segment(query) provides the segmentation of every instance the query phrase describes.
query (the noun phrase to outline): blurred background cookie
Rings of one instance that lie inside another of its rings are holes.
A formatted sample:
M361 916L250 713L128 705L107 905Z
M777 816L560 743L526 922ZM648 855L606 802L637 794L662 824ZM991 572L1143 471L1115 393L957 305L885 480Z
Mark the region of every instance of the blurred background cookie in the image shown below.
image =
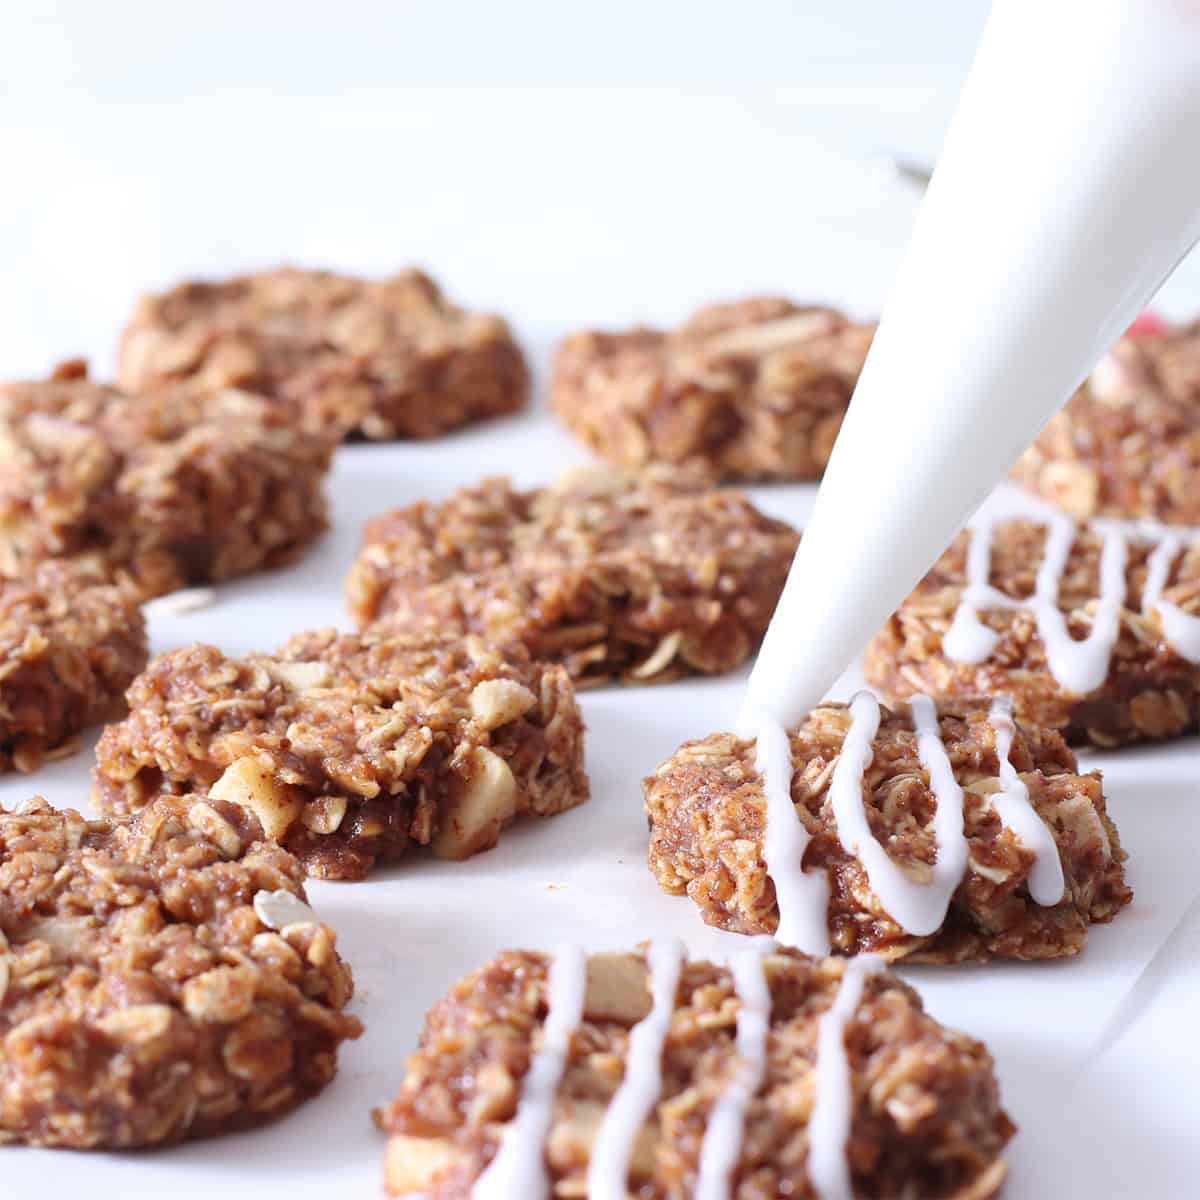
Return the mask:
M286 267L211 282L193 281L141 300L123 334L119 354L119 380L133 392L189 379L216 388L242 387L280 402L298 427L378 440L432 437L484 419L517 411L528 402L529 378L524 359L505 322L497 316L470 313L450 303L428 275L412 269L382 280L368 280L329 272Z
M551 388L553 408L566 425L600 456L619 466L634 467L653 462L696 465L719 479L804 481L821 477L871 341L873 326L854 323L836 309L799 305L782 298L762 297L702 308L675 331L639 328L620 333L580 332L565 339L556 352Z
M81 364L70 364L45 383L0 383L0 574L20 576L33 563L52 556L88 560L112 575L130 579L144 596L154 596L195 584L222 580L293 560L327 525L323 486L334 446L328 436L294 430L268 402L240 391L207 391L181 386L137 397L87 380Z

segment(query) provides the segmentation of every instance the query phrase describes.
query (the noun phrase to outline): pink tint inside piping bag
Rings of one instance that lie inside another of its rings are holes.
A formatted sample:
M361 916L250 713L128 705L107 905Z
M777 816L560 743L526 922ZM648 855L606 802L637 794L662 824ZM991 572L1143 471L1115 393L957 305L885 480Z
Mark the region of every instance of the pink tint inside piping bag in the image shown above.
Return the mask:
M794 728L865 646L1036 434L1138 313L1200 235L1200 0L997 0L778 608L749 681L740 727L749 736L769 722Z

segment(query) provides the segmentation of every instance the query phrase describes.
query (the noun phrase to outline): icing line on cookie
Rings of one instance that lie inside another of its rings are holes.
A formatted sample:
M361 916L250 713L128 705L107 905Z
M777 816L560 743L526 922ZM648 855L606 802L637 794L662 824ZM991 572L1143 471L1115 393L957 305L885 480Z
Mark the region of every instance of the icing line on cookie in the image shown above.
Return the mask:
M775 935L782 944L797 946L808 954L828 955L830 948L827 914L829 887L824 871L808 872L803 869L804 853L811 839L795 810L791 788L794 767L789 736L778 721L767 718L760 721L756 734L756 767L761 777L766 800L766 823L763 848L764 859L775 886L779 912L779 924Z
M547 987L547 1013L542 1032L542 1045L530 1063L521 1088L516 1114L504 1129L497 1153L472 1189L473 1200L512 1200L513 1196L537 1200L548 1195L549 1187L544 1158L546 1141L552 1123L554 1098L566 1067L571 1037L582 1021L586 989L586 955L578 945L562 945L552 958Z
M1050 829L1031 804L1027 787L1010 761L1010 757L1015 728L1012 715L1012 700L1006 696L994 699L989 712L989 721L994 732L1001 790L989 796L993 808L1002 822L1035 857L1028 883L1030 895L1040 906L1053 906L1061 901L1065 891L1065 883L1057 844Z
M686 951L678 938L651 942L647 954L652 1005L650 1013L631 1030L623 1082L610 1103L592 1148L587 1175L587 1196L592 1200L628 1200L628 1175L636 1138L653 1109L662 1088L662 1053L676 1006L676 994Z
M1088 637L1074 639L1057 601L1062 579L1076 535L1076 521L1059 514L1049 514L1035 519L1047 528L1046 544L1036 578L1034 595L1026 600L1015 599L990 584L991 551L996 521L983 517L972 526L966 561L966 581L950 626L942 640L943 651L952 661L977 665L992 655L1000 636L981 621L980 610L991 608L1032 611L1046 652L1048 668L1057 683L1067 691L1081 695L1098 689L1107 677L1120 628L1120 618L1125 599L1129 544L1153 544L1141 605L1142 614L1158 613L1167 645L1190 663L1200 663L1200 618L1161 598L1172 566L1179 555L1200 536L1200 531L1175 532L1151 522L1095 521L1091 527L1102 535L1099 594Z
M911 705L920 761L926 770L936 804L933 823L936 856L928 882L916 882L891 858L872 830L863 794L865 773L871 762L881 716L879 701L867 690L851 699L850 721L830 783L829 798L839 841L847 854L861 862L870 886L888 916L909 935L930 936L942 926L954 893L967 870L969 851L964 824L964 798L942 740L936 707L928 695L915 696ZM795 812L790 786L794 768L789 739L774 722L764 721L759 732L757 763L768 802L763 857L776 891L780 915L777 938L811 953L828 953L828 880L823 871L804 872L801 859L809 838ZM1031 897L1040 905L1051 906L1061 902L1064 886L1060 855L1052 832L1030 803L1028 789L1008 760L1015 730L1009 701L997 700L988 711L1000 761L1001 791L989 798L999 819L1034 857L1029 884Z
M1045 649L1049 670L1061 687L1080 695L1097 689L1106 678L1112 654L1120 629L1120 613L1124 598L1128 546L1124 530L1108 529L1103 536L1100 570L1100 595L1089 634L1084 639L1073 638L1057 602L1061 583L1075 535L1075 521L1057 514L1044 518L1047 531L1045 550L1036 578L1034 595L1026 600L1014 599L990 584L991 550L995 522L983 521L973 528L967 556L967 580L949 629L943 639L943 649L949 659L968 664L982 663L993 653L1000 636L980 620L980 609L991 608L1032 611Z
M772 1005L772 999L764 965L765 958L776 945L774 938L755 938L753 945L732 957L730 967L740 1004L736 1021L735 1044L740 1061L732 1079L711 1110L700 1150L695 1200L728 1200L732 1174L737 1165L742 1148L747 1111L765 1076Z
M854 1200L846 1147L850 1132L853 1103L852 1074L845 1042L846 1029L859 1007L866 981L883 970L882 960L874 954L863 954L847 960L839 987L831 1006L818 1022L815 1097L808 1128L809 1138L808 1175L819 1200Z
M1187 548L1189 539L1177 533L1163 530L1147 563L1147 576L1143 592L1142 613L1157 611L1167 643L1182 657L1193 664L1200 664L1200 617L1186 612L1176 605L1161 598L1174 562Z

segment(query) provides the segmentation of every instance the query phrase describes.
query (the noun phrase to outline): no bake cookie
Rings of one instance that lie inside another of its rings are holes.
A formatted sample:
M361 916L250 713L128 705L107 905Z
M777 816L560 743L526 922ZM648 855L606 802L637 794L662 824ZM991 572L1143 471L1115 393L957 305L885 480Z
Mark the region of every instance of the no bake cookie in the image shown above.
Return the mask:
M260 839L251 817L238 806L199 796L158 799L128 823L86 819L72 810L57 811L38 798L0 815L0 1141L76 1149L140 1147L215 1134L272 1119L318 1092L335 1075L338 1044L361 1033L360 1022L343 1011L353 991L350 971L336 954L334 936L303 903L302 869L289 853Z
M565 424L600 456L617 465L631 467L653 462L699 465L720 479L811 480L822 475L870 344L874 326L857 324L831 308L800 306L784 299L765 297L704 308L673 332L642 328L619 333L583 331L566 339L556 353L551 387L553 407Z
M982 522L958 537L869 646L866 657L867 680L886 697L901 698L923 690L942 697L1005 693L1013 698L1018 719L1063 731L1068 740L1106 747L1179 735L1195 729L1200 718L1200 531L1104 522L1080 525L1062 516Z
M922 740L909 705L884 710L866 693L851 706L828 704L815 709L788 738L790 792L771 805L754 740L719 733L685 745L645 781L650 869L665 892L688 895L708 924L743 934L775 933L781 923L781 895L791 907L789 925L817 927L837 954L878 953L886 959L939 963L996 958L1042 959L1074 954L1086 943L1089 923L1109 921L1129 901L1118 834L1107 815L1099 774L1081 774L1074 756L1057 732L1012 725L1003 711L979 701L934 706L921 700L928 737ZM783 847L774 861L772 844Z
M545 1195L575 1197L628 1194L652 1200L698 1196L857 1196L984 1200L997 1195L1006 1173L1001 1151L1015 1130L1001 1106L992 1060L981 1043L941 1026L923 1011L918 994L873 962L810 958L791 950L755 946L736 957L732 970L703 961L684 961L681 947L656 942L638 952L591 955L565 946L554 955L510 950L455 985L430 1013L396 1100L375 1115L388 1140L384 1178L389 1195L449 1200Z
M499 652L473 639L412 635L390 629L352 635L329 630L293 636L278 653L229 658L212 646L197 645L158 656L128 690L129 717L106 730L97 748L95 799L104 812L136 813L161 793L203 791L248 809L256 829L290 849L314 877L362 880L376 861L393 859L415 846L430 846L438 856L458 859L491 847L515 817L554 815L588 798L583 763L583 726L570 680L563 668L531 660L519 645Z
M282 268L211 282L186 282L165 293L143 297L122 336L118 377L124 386L137 392L189 379L208 387L238 387L258 392L280 403L291 421L311 430L380 439L432 437L478 420L517 411L528 401L529 377L524 359L505 322L496 316L470 313L450 303L427 274L412 269L382 280L367 280L322 271Z
M73 751L78 732L121 711L125 689L146 663L148 655L145 624L136 593L127 586L113 583L88 566L52 560L34 566L23 580L0 580L0 770L33 771L47 759Z
M0 574L22 576L32 563L54 556L88 560L110 573L130 578L145 596L239 575L292 560L327 524L322 488L334 445L328 438L295 431L265 401L234 391L207 393L181 388L135 397L88 381L74 364L47 382L0 384Z
M573 677L587 684L619 679L631 683L657 682L689 673L717 673L732 669L748 658L767 627L798 542L798 534L782 522L766 517L738 492L711 489L697 475L658 468L635 474L597 469L572 472L552 488L518 491L508 479L492 479L454 494L441 504L421 503L381 515L367 526L361 551L347 582L348 604L360 625L382 620L522 641L534 656L564 662Z
M1013 479L1077 517L1151 518L1173 524L1200 525L1200 322L1168 329L1158 336L1126 336L1101 362L1086 383L1050 422L1014 468Z

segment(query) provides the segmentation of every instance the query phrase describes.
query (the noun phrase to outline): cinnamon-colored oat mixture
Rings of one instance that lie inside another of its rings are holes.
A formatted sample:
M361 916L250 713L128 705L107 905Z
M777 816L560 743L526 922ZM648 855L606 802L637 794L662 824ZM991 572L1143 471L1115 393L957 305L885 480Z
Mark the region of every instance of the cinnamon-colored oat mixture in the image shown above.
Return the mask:
M120 353L119 380L131 390L150 389L187 379L208 387L244 387L281 403L289 422L310 430L377 439L432 437L475 421L516 411L527 403L530 376L507 324L497 316L469 313L450 303L427 275L412 269L376 282L322 271L280 268L214 282L186 282L163 294L143 297L123 335Z
M0 772L14 767L25 772L36 770L45 760L74 751L78 732L122 710L124 689L146 664L148 653L144 620L135 591L110 581L90 566L52 559L31 568L23 580L0 580Z
M943 1027L925 1013L915 992L886 971L870 978L845 1034L851 1096L850 1135L846 1149L855 1195L892 1200L988 1200L999 1192L1006 1172L1001 1153L1015 1129L1002 1109L991 1057L981 1043ZM538 1047L547 1009L548 957L539 953L509 950L458 983L429 1013L418 1050L412 1055L397 1099L376 1115L389 1138L384 1181L390 1195L466 1200L516 1111L522 1080ZM661 1061L662 1091L634 1143L627 1186L639 1200L671 1200L694 1195L702 1143L712 1110L745 1064L734 1047L739 1000L729 970L708 962L694 961L684 965ZM763 963L772 1004L765 1079L750 1102L730 1193L742 1197L815 1197L807 1169L810 1118L816 1093L816 1027L838 990L845 963L834 958L813 960L793 950L775 950ZM631 1027L650 1011L645 954L594 954L589 960L583 1022L571 1039L568 1063L555 1097L544 1159L555 1197L585 1197L587 1164L602 1120L623 1078Z
M178 389L137 397L87 381L73 363L61 376L45 382L0 384L0 575L23 575L30 564L51 556L87 559L112 574L130 578L146 597L194 584L226 579L293 559L327 524L322 487L334 446L328 438L291 430L269 403L244 393Z
M589 793L583 766L583 725L569 677L561 667L532 661L519 645L500 652L472 638L442 638L382 629L354 636L330 630L296 635L277 652L230 659L213 646L198 645L159 655L128 690L130 717L106 730L97 748L95 799L105 812L135 813L161 793L199 790L246 807L262 833L286 846L314 877L362 880L377 861L394 859L415 846L431 846L440 857L458 859L491 847L516 816L550 816L583 802Z
M637 474L595 469L572 472L552 487L522 492L503 478L458 491L441 504L422 503L384 514L367 525L361 552L346 583L350 609L360 625L385 620L522 641L535 657L564 662L573 677L588 685L617 679L630 683L660 682L691 673L720 673L736 667L750 655L767 627L800 536L783 522L766 517L741 493L710 488L695 474L655 468Z
M1125 337L1060 412L1054 416L1014 469L1012 478L1079 518L1098 516L1129 518L1149 517L1172 524L1200 525L1200 326L1200 322L1172 330L1163 337Z
M1001 693L1013 697L1017 719L1061 731L1069 742L1087 742L1104 747L1177 736L1195 729L1200 721L1200 665L1187 660L1167 643L1158 611L1141 611L1151 543L1129 539L1125 600L1119 614L1119 632L1104 684L1088 694L1069 693L1051 673L1033 611L983 608L982 621L1002 636L995 649L981 664L959 663L947 657L941 645L962 599L971 531L958 537L868 647L865 663L867 680L886 698L904 699L920 691L945 698ZM990 584L1013 599L1032 597L1046 538L1045 526L1029 520L1012 520L996 526L992 543ZM1063 574L1057 602L1073 638L1082 638L1092 631L1100 588L1101 533L1087 525L1079 527ZM1183 549L1172 566L1162 598L1200 617L1200 544Z
M552 381L552 404L563 422L600 456L619 466L634 467L653 462L696 465L722 480L812 480L821 476L868 350L874 326L854 323L834 309L800 306L779 298L765 297L703 308L674 332L643 328L617 333L586 331L569 336L557 350Z
M332 932L303 907L302 869L293 857L276 845L260 841L252 818L237 806L201 796L160 798L128 823L86 819L72 810L56 811L39 797L0 817L0 1141L78 1149L139 1147L210 1135L272 1119L319 1091L334 1076L339 1042L360 1035L361 1024L343 1011L353 991L350 971L337 955ZM303 919L276 929L261 894L278 891L296 899L284 910Z
M1086 942L1089 923L1109 921L1131 898L1122 867L1125 856L1106 810L1099 773L1080 775L1075 757L1056 732L1018 727L1010 759L1027 786L1030 802L1055 836L1067 888L1060 904L1043 908L1030 897L1027 884L1035 858L1001 823L987 797L1000 789L995 739L985 702L943 706L940 731L956 780L964 791L964 826L969 848L968 871L953 896L943 927L929 937L910 936L890 917L872 891L862 864L841 847L828 789L851 718L847 706L828 704L817 708L791 736L794 811L812 839L803 861L807 871L826 873L831 888L827 912L832 948L842 955L874 950L889 960L942 963L995 958L1042 959L1076 954ZM764 859L766 799L755 759L755 743L727 733L685 744L644 783L650 829L649 867L664 891L689 895L708 924L746 934L775 933L779 918L775 889ZM931 822L936 807L907 704L884 713L862 789L870 827L891 858L915 881L928 876L937 845Z

